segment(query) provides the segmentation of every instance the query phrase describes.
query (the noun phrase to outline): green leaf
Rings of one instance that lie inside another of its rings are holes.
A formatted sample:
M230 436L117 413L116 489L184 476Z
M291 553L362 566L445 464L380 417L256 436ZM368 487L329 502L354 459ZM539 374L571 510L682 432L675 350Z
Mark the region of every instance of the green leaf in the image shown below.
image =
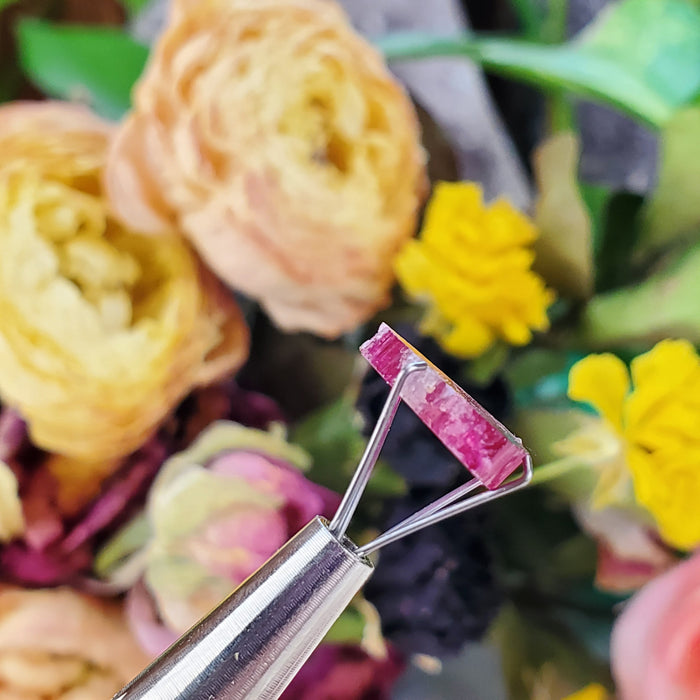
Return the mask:
M342 397L334 402L312 413L297 425L292 432L291 441L303 447L312 457L312 466L307 475L311 479L338 491L344 491L348 482L348 477L354 469L364 449L365 440L362 434L363 423L361 417L348 398Z
M607 103L655 127L665 124L677 109L693 102L700 91L700 10L683 0L626 0L611 5L583 32L565 44L554 46L512 39L466 36L454 38L422 34L397 34L386 37L378 43L389 59L419 58L440 55L464 55L478 62L488 70L528 82L545 89L563 89Z
M379 459L375 465L367 490L368 496L383 499L390 497L398 497L404 495L407 491L406 481L387 463Z
M697 193L700 180L700 108L696 107L684 110L675 115L666 125L662 134L661 159L658 183L644 214L643 232L639 245L640 254L645 254L689 235L700 233L700 198Z
M99 552L95 559L94 570L98 577L107 578L119 565L144 546L151 536L151 527L146 516L142 515L137 516L121 529L107 543Z
M462 374L468 383L476 384L480 386L486 386L492 382L503 368L507 361L510 355L510 347L505 343L497 342L488 350L480 356L470 362L466 365Z
M523 408L537 407L558 408L569 408L571 404L566 395L568 384L568 374L571 367L584 354L561 350L532 347L519 354L503 372L513 391L516 406Z
M579 186L582 198L584 202L590 217L593 234L593 247L594 257L598 256L602 242L606 212L608 204L612 195L610 189L604 186L596 184L580 182Z
M362 433L363 425L362 419L349 398L343 397L312 413L296 426L291 435L291 440L302 447L312 456L313 464L307 474L308 478L338 492L344 492L365 448L366 440ZM379 460L375 466L367 490L368 495L382 498L403 495L406 489L404 480L385 463Z
M17 3L19 1L17 0L0 0L0 11L1 11L10 6Z
M536 258L534 269L552 286L564 295L577 299L585 299L593 293L593 238L591 220L580 191L577 178L580 145L576 136L570 132L559 132L540 145L534 156L534 168L539 194L536 206L535 221L540 234L535 246Z
M578 640L573 629L545 611L508 606L503 609L492 630L492 636L501 649L503 668L510 698L514 700L530 700L536 696L536 685L542 688L543 672L549 670L559 676L559 682L555 684L557 693L548 697L558 698L595 680L607 681L605 664L590 654L585 640ZM606 621L608 635L611 625L611 618Z
M688 339L695 343L700 343L700 315L698 308L700 297L700 246L695 246L682 254L670 265L660 270L638 285L626 287L596 296L589 302L582 316L581 335L583 340L593 347L617 347L634 343L647 345L667 337L679 337Z
M66 99L78 99L87 101L93 109L106 118L118 119L129 109L131 89L143 70L148 54L148 48L137 43L120 30L98 26L58 25L32 18L25 18L18 24L18 44L20 63L25 72L35 84L50 96Z
M341 615L332 626L323 640L328 643L349 644L359 644L362 640L366 622L365 618L356 607L350 605Z
M546 17L542 4L536 0L511 0L510 3L514 13L517 17L522 31L526 37L533 39L539 38L541 33L542 27Z

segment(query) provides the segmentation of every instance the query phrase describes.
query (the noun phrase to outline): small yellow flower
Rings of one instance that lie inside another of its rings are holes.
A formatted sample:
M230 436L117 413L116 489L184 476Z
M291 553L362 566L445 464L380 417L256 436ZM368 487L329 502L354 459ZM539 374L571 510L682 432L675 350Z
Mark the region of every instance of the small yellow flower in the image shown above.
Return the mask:
M605 688L599 684L590 684L581 690L565 698L564 700L607 700L608 694Z
M700 359L691 343L684 340L663 340L649 352L634 359L631 365L631 378L622 360L610 354L591 355L578 362L569 374L569 397L591 404L602 417L603 425L598 428L616 440L620 449L616 459L609 461L604 476L608 483L607 495L625 490L619 485L632 480L636 500L652 514L665 541L678 548L689 550L700 544L700 421ZM561 450L573 454L585 443L578 434L559 444Z
M395 268L400 282L410 297L427 304L428 310L422 324L422 331L435 337L446 351L461 357L475 357L486 352L499 338L513 345L524 345L530 342L533 330L546 330L549 325L546 311L554 298L553 292L545 287L543 280L530 269L535 257L531 247L537 235L534 225L506 201L499 200L487 206L483 204L481 187L474 183L443 183L438 184L427 209L421 237L406 244L395 259Z

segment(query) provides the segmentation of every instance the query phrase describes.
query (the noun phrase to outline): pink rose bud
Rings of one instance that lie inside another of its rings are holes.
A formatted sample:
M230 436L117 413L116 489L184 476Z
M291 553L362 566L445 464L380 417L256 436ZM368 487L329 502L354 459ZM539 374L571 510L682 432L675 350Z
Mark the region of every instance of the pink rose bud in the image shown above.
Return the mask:
M262 431L226 421L218 421L205 430L188 449L173 456L165 462L150 492L145 515L149 532L143 547L112 574L112 583L121 583L130 575L133 581L142 576L142 582L130 591L128 610L139 639L149 652L157 653L219 603L299 530L317 515L331 516L340 500L336 494L306 479L302 470L310 465L310 457L301 449L287 442L280 430ZM108 544L101 558L110 557L110 548L118 548L118 544Z

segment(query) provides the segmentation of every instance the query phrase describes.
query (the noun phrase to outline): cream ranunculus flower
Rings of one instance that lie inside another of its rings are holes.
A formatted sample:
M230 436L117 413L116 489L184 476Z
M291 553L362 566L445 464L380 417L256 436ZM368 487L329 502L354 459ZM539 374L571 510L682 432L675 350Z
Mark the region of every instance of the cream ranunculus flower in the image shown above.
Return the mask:
M33 441L42 448L79 461L104 474L105 464L138 448L191 387L212 380L239 367L247 354L248 334L238 307L210 273L204 271L187 245L178 236L149 237L126 229L112 219L101 191L101 176L111 128L83 108L65 103L18 103L0 107L0 396L4 402L18 410L27 421Z
M414 233L416 215L425 187L424 158L415 111L405 93L389 73L379 54L353 31L341 10L329 0L175 0L168 26L155 47L145 73L135 91L135 109L121 127L109 156L106 185L116 212L134 227L156 233L178 223L212 269L228 284L259 300L278 325L289 330L308 330L330 338L353 328L389 301L388 292L393 280L391 260L402 243Z
M97 600L68 589L26 590L4 587L0 589L0 698L11 700L94 700L111 697L149 662L131 635L118 605Z

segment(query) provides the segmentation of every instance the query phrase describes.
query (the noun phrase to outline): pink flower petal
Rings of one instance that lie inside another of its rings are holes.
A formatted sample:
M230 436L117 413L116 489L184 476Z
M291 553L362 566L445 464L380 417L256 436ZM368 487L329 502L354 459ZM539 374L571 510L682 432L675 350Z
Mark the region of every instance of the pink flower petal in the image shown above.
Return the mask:
M0 411L0 460L7 462L11 459L27 438L27 430L26 425L20 415L11 409L3 407Z
M85 549L80 549L67 554L55 548L41 551L28 548L23 543L13 543L4 547L0 553L0 566L6 578L25 584L36 586L52 586L64 583L73 582L79 574L89 570L92 564L92 557L90 552Z
M142 648L154 657L162 653L177 639L178 635L159 621L151 598L143 583L138 583L128 592L125 609L128 620L134 634Z
M621 700L696 700L700 695L700 587L700 555L696 555L646 585L632 600L614 626L611 642L613 672Z

